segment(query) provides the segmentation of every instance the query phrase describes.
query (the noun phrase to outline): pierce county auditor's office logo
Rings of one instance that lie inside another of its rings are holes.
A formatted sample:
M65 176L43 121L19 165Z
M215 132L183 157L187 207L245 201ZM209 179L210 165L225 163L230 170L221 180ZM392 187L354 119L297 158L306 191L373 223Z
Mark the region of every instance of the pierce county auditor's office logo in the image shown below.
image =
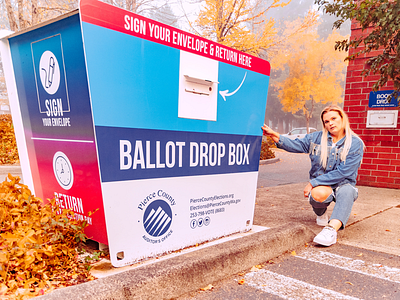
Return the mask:
M58 90L60 83L60 69L58 61L55 55L50 51L45 51L42 55L40 59L39 65L40 73L40 80L43 87L46 92L51 95L55 94Z
M171 226L172 216L172 212L171 208L168 203L163 200L154 201L147 207L143 216L143 224L146 232L153 237L158 237L166 233Z
M172 223L177 214L173 212L173 208L176 204L174 197L164 190L158 189L160 190L155 190L147 195L143 200L138 203L137 209L141 211L141 216L138 222L141 222L144 230L142 238L147 242L152 244L156 244L164 242L167 239L173 234Z

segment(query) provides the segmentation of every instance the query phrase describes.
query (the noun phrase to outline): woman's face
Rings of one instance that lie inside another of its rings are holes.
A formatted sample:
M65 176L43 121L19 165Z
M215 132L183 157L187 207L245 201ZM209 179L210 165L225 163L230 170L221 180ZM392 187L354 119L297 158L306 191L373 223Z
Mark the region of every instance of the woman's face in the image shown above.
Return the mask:
M337 111L329 111L323 115L323 119L325 127L330 133L333 136L340 137L345 134L345 130L342 117L340 115Z

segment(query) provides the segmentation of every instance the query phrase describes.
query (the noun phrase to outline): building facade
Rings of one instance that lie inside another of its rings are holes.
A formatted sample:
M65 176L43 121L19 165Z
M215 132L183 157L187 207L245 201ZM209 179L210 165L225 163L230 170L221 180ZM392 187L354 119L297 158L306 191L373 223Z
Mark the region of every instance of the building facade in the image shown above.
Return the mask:
M385 101L385 97L394 89L393 82L389 82L379 93L371 93L373 84L381 77L378 75L373 75L366 77L362 76L362 71L368 67L367 61L370 57L374 56L378 53L373 51L368 55L360 56L348 64L347 72L344 106L344 110L348 114L352 129L362 138L366 146L363 161L359 171L358 180L358 184L368 186L400 189L400 119L398 114L399 108L395 101ZM362 34L361 28L353 21L351 31L351 37L353 38Z

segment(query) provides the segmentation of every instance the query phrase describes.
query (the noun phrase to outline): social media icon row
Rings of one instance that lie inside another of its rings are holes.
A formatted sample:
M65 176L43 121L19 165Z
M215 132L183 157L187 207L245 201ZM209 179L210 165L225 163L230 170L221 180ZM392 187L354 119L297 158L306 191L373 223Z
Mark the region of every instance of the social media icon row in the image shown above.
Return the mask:
M203 220L203 218L196 219L192 219L190 223L190 227L193 229L197 227L208 226L210 224L211 220L209 216L206 216Z

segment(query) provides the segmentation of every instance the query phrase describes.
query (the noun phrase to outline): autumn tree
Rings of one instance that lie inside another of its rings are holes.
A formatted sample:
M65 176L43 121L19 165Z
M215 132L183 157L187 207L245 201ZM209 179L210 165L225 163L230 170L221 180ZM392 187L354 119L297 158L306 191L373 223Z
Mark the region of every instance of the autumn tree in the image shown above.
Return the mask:
M19 31L43 21L57 16L77 8L78 4L78 0L55 0L51 1L39 0L4 0L4 3L2 3L5 7L6 18L8 21L8 28L14 31Z
M294 114L299 113L304 117L308 128L311 119L316 109L317 104L338 103L342 101L343 86L345 74L345 66L344 59L347 53L335 51L333 44L336 40L346 38L334 31L326 40L321 40L317 32L317 25L305 31L290 38L274 58L271 63L273 68L280 70L285 70L286 74L281 81L276 84L279 89L279 97L283 107L283 111ZM297 25L294 24L287 27L290 28Z
M276 33L274 26L275 22L272 18L268 19L264 17L267 11L273 8L285 6L290 1L276 0L264 1L258 0L254 1L246 0L204 0L204 5L193 25L194 30L200 35L206 38L247 53L257 56L261 50L269 47L273 42L273 38Z
M367 66L363 72L364 77L373 74L377 74L381 76L372 87L375 91L384 86L390 80L394 81L394 86L397 91L400 91L400 1L390 0L371 1L349 0L337 0L333 1L319 0L314 0L325 13L338 17L333 27L340 28L344 21L349 20L353 20L361 27L363 34L355 37L335 41L337 50L350 50L346 59L350 61L368 54L368 58Z

